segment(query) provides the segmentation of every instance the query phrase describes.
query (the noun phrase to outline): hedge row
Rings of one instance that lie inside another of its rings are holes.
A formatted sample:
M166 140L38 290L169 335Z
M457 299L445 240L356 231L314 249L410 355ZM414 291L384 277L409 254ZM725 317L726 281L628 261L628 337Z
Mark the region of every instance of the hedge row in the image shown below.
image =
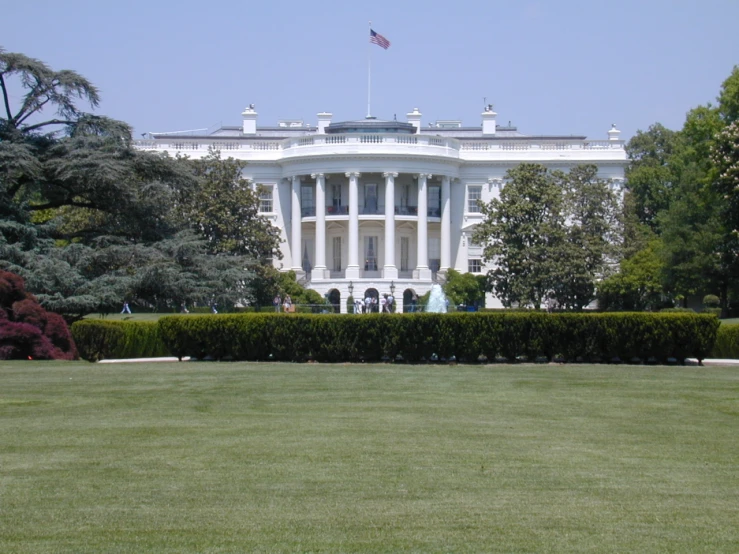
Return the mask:
M718 330L716 342L712 351L710 357L714 358L733 359L739 359L739 324L722 324Z
M82 320L74 323L71 328L72 335L75 341L80 357L89 361L97 361L104 358L117 359L166 356L170 355L169 351L160 336L160 327L156 321L116 321L94 320Z
M161 339L173 355L215 359L344 362L399 360L417 362L454 358L460 361L475 362L480 359L516 361L521 360L610 361L614 359L665 362L669 359L706 358L714 345L719 321L714 316L694 314L612 313L587 314L503 313L478 313L391 315L385 314L354 316L338 315L262 314L174 317L165 317L159 320Z

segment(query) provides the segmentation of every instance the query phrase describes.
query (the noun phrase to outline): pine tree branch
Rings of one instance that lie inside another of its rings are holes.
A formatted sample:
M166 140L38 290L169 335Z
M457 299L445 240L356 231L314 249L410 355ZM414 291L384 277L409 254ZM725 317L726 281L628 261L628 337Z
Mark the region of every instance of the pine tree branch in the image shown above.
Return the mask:
M4 103L7 115L8 121L10 122L12 118L12 114L10 109L8 93L6 87L4 78L2 73L0 73L0 87L2 88L3 94Z
M49 125L71 125L75 123L74 121L70 120L65 120L53 119L48 121L32 125L25 127L24 131L30 131L42 127Z

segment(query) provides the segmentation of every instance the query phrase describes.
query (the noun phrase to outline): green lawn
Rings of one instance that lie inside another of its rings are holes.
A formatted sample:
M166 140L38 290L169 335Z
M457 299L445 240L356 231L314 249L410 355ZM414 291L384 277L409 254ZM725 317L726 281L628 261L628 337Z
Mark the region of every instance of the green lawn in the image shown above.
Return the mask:
M739 373L736 368L597 366L433 366L206 363L115 364L0 362L0 553L127 552L739 552Z

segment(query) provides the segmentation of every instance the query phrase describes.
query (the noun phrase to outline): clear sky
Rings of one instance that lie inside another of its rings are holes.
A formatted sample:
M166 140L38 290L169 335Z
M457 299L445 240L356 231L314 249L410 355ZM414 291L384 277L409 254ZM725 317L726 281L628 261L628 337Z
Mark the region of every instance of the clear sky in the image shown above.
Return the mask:
M315 125L317 111L332 111L335 121L365 117L367 108L368 23L393 43L387 51L372 45L372 114L381 118L405 120L405 114L417 106L423 113L423 125L438 119L462 119L465 125L480 125L484 98L495 106L499 123L513 122L525 134L580 134L603 139L612 122L617 124L626 138L656 122L679 129L689 108L716 100L720 85L739 61L739 0L534 0L504 1L462 0L284 1L100 0L9 0L3 5L0 47L44 60L55 69L75 69L101 89L102 103L97 112L129 122L138 133L210 128L221 124L240 125L242 109L254 102L262 125L275 125L278 119L301 119Z

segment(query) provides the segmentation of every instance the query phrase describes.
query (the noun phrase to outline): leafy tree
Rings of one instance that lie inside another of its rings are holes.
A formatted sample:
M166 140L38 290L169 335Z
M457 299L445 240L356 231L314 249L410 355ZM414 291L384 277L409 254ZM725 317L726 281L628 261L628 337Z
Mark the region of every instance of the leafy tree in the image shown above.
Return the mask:
M485 281L484 277L475 275L471 273L461 273L453 269L448 269L446 276L446 282L444 286L444 291L453 306L464 305L477 305L484 302L485 289L484 291Z
M632 203L631 207L639 222L650 227L653 231L657 231L657 214L668 207L673 195L675 177L669 163L670 158L679 146L680 135L658 123L648 128L646 132L639 131L627 144L626 149L631 162L626 172L626 176Z
M621 262L619 272L608 277L599 283L597 296L599 308L609 311L631 311L656 310L667 305L671 305L671 301L665 294L662 281L664 267L664 263L659 253L661 246L660 239L655 239L647 247Z
M473 240L484 245L484 257L497 266L488 275L488 284L505 306L532 306L538 309L545 299L554 301L561 307L578 310L588 305L595 297L595 281L609 273L618 260L621 228L618 198L607 182L597 177L597 167L590 165L575 167L569 173L553 172L538 164L521 164L507 173L507 185L501 190L500 198L482 206L483 222L478 226Z
M211 252L244 255L263 263L275 257L281 258L279 229L259 214L259 198L255 191L251 189L241 173L246 164L232 158L222 159L219 151L210 150L205 158L189 161L198 182L198 186L184 191L177 204L179 215L183 223L189 224L197 232L205 238Z
M246 297L247 261L243 256L210 257L206 242L181 232L183 224L170 214L170 207L196 187L198 181L184 161L134 149L130 127L122 122L84 112L78 106L84 102L95 108L99 102L99 92L88 80L71 70L54 71L41 61L19 54L0 51L0 88L3 98L0 121L0 266L22 275L44 305L73 319L94 310L108 311L127 298L145 306L157 306L186 298L190 302L219 295L232 300ZM9 92L11 80L26 90L17 108Z
M564 263L557 265L560 271L553 283L551 295L559 306L569 309L580 310L591 303L595 296L595 282L611 273L620 258L620 247L622 229L618 197L607 181L597 178L597 167L591 164L573 167L568 174L557 173L564 195L564 212L566 220L566 239L561 245L561 259Z
M507 183L500 192L500 196L481 206L483 220L474 233L473 241L484 245L484 259L494 262L497 267L488 273L489 284L505 307L532 305L538 309L552 287L552 276L557 274L557 255L565 238L562 208L563 194L553 177L543 165L526 163L509 170L506 176Z

